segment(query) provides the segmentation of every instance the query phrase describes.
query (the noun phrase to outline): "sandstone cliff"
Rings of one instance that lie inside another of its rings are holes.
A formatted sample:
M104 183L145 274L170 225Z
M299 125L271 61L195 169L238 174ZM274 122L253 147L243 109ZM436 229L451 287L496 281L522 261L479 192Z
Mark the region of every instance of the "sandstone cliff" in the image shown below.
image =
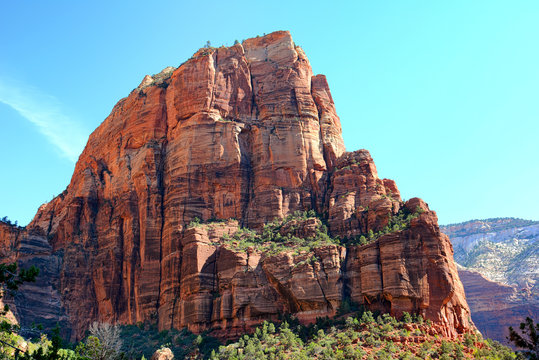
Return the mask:
M231 337L266 319L274 319L284 313L293 313L306 322L335 312L344 299L399 316L403 311L419 313L439 324L447 336L470 329L469 311L455 265L450 241L438 228L436 214L418 198L403 203L394 181L379 178L372 159L366 149L346 154L341 134L341 127L325 76L313 74L303 50L294 44L289 32L277 32L228 47L202 49L178 68L169 68L146 78L128 97L120 100L106 120L93 132L77 163L70 183L63 193L40 208L32 222L14 239L9 229L0 233L3 248L12 241L16 242L16 256L22 264L36 264L45 269L36 284L23 288L16 302L22 323L56 318L70 324L74 337L80 337L93 320L126 323L155 320L161 329L187 327L196 332L208 329L219 335ZM311 215L295 218L291 215L312 209ZM263 225L278 219L270 229Z

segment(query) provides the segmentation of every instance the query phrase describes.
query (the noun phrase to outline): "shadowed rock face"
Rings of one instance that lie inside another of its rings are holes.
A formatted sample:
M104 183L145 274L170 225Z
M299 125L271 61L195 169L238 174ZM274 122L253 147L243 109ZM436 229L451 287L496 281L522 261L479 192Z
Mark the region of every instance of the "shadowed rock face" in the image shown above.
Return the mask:
M539 318L539 304L535 301L527 297L520 291L514 287L490 280L486 278L480 273L463 269L459 269L459 275L462 279L472 313L472 318L483 336L497 340L506 345L513 345L506 339L509 335L508 327L511 326L517 330L519 324L527 317L534 319Z
M376 168L367 150L345 153L340 124L325 76L313 74L304 52L294 44L289 32L277 32L227 48L202 49L177 69L167 68L161 73L144 79L140 86L116 105L107 119L91 134L66 191L41 208L26 230L16 236L17 258L47 258L51 270L34 285L48 288L53 304L46 316L68 319L76 338L95 320L125 323L156 320L161 329L187 327L196 332L208 329L223 337L233 336L266 319L274 319L284 312L293 313L306 322L320 316L333 315L344 298L398 315L404 311L420 313L443 326L448 336L470 329L469 312L447 237L438 230L436 215L419 198L403 203L394 181L378 178ZM386 234L373 243L361 246L323 245L307 253L285 251L273 255L256 250L238 251L217 241L241 227L260 229L268 220L281 219L297 210L316 210L328 224L330 235L348 238L382 229L403 206L410 211L423 210L407 229ZM211 219L235 219L214 226L186 227L195 217L207 221ZM13 237L7 230L1 239L6 245ZM38 296L22 289L28 301ZM21 322L34 321L21 311ZM29 243L35 243L34 250L25 253Z
M512 218L495 218L497 219L474 220L463 223L444 226L441 230L449 235L455 250L455 259L462 266L459 271L471 310L474 323L484 336L497 340L505 344L511 345L507 339L509 326L516 328L528 316L534 319L539 318L539 222Z

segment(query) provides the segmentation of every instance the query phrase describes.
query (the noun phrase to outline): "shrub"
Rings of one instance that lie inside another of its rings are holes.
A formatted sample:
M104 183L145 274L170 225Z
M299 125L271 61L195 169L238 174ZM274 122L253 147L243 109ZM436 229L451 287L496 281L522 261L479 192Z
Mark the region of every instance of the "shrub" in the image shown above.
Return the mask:
M537 360L539 359L539 323L534 325L534 321L529 317L527 317L524 322L521 323L519 327L521 333L516 332L512 327L509 327L509 335L508 339L515 344L518 348L524 349L523 353L530 359Z
M406 324L412 323L412 319L411 315L407 312L404 312L403 314L402 321Z

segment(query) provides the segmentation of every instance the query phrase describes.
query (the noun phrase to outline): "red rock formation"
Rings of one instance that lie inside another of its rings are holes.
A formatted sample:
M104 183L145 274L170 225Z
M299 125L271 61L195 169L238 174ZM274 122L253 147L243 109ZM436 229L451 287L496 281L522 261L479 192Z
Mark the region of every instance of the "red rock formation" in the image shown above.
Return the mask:
M336 168L332 174L328 208L329 212L329 225L333 234L338 235L344 238L366 233L370 230L374 231L388 225L389 214L396 214L400 207L400 194L394 182L388 179L379 179L375 165L368 151L364 150L359 150L351 153L346 153L338 160Z
M58 265L48 271L51 297L60 301L51 316L68 318L77 337L95 320L125 323L157 321L160 329L187 326L194 331L215 329L227 337L284 312L293 312L306 321L334 313L344 297L400 315L403 311L416 311L446 327L448 335L470 328L468 310L447 237L439 232L436 217L420 199L412 199L405 205L410 212L419 207L424 211L407 230L396 231L367 246L321 246L308 253L285 251L275 255L231 249L218 240L244 226L259 230L264 223L300 210L314 210L326 219L332 236L347 238L383 229L403 205L394 181L378 178L374 164L367 150L345 153L339 121L326 79L320 75L314 76L304 52L294 44L289 32L277 32L226 48L202 49L177 69L168 68L158 75L149 76L126 98L120 100L106 120L93 132L77 164L71 181L65 192L40 209L21 237L18 258L43 256ZM238 219L219 225L186 229L186 225L196 217L202 219ZM35 249L24 253L24 245L35 242ZM314 223L301 225L305 235ZM3 244L10 241L2 235Z
M17 247L19 238L21 233L20 229L16 226L0 221L0 257L3 263L14 262L17 258Z
M361 303L366 303L379 310L390 313L398 317L402 316L403 312L418 313L438 323L445 324L446 335L454 335L455 331L461 332L470 327L469 314L462 285L459 279L456 266L452 258L452 248L448 237L439 231L436 214L428 209L427 205L422 200L415 198L408 201L404 206L410 210L414 210L418 207L425 211L417 218L413 219L408 229L384 235L375 243L351 248L347 268L351 299Z

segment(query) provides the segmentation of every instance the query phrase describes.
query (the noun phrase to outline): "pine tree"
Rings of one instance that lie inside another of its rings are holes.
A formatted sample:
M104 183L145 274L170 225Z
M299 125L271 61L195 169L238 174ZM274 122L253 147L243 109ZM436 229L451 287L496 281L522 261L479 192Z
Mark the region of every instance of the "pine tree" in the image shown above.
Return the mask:
M527 316L526 321L520 324L520 330L522 334L520 334L511 327L509 327L509 335L508 339L512 342L518 347L524 349L523 353L528 359L535 360L539 360L539 324L534 324L534 320Z

